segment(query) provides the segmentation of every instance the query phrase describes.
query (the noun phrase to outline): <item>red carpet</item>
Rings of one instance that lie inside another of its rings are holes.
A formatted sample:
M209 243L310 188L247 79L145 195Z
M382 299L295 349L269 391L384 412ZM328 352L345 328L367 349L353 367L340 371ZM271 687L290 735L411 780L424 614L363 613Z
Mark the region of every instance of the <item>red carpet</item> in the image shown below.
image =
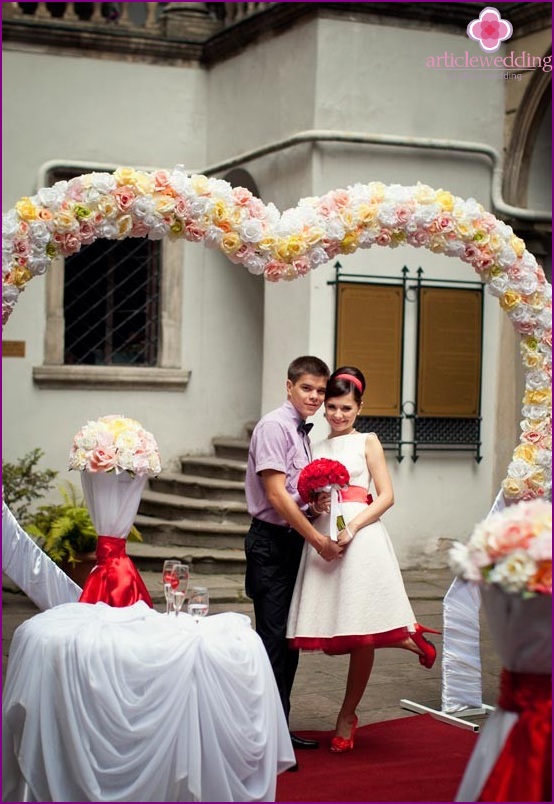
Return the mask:
M320 750L297 751L297 756L300 768L296 773L286 772L278 776L276 802L452 802L478 735L468 730L443 723L429 715L418 715L379 723L357 728L355 750L344 754L333 754L327 749L333 732L297 732L302 736L321 740Z

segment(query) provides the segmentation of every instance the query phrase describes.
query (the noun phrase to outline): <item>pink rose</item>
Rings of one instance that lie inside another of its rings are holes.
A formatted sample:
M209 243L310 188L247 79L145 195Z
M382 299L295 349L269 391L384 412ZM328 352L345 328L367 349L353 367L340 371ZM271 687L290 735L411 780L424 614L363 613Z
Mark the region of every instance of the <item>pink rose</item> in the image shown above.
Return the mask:
M84 246L90 244L95 241L96 235L96 229L91 223L87 221L83 221L80 225L79 234L79 238Z
M115 447L109 447L105 448L99 447L90 455L87 466L87 469L92 472L106 472L114 469L117 464L117 451Z
M254 248L251 244L247 243L243 243L234 253L229 255L229 259L234 263L237 264L241 263L250 256L254 254Z
M390 231L383 229L377 236L375 241L378 245L385 246L389 246L392 239Z
M292 261L292 265L295 269L299 275L305 275L309 272L310 268L310 263L307 257L304 256L299 258Z
M163 190L165 191L168 187L170 179L170 176L168 172L164 170L159 170L154 173L153 177L155 190L158 191Z
M113 194L120 211L128 211L135 199L135 195L133 189L127 186L118 187L113 193Z
M199 225L193 222L190 222L185 227L185 237L188 241L195 242L199 242L204 239L205 234L205 230Z
M317 206L317 213L327 218L332 216L336 212L336 208L332 201L325 199L326 200L321 200Z
M255 197L252 197L248 205L248 209L250 216L257 219L262 220L266 218L267 212L266 208L263 202L259 199Z
M23 257L27 257L29 253L29 245L27 240L19 239L15 239L13 242L13 251L15 255L18 255Z
M130 237L145 237L148 235L149 229L145 223L141 221L135 221L129 234Z
M68 233L61 236L59 241L61 253L65 256L75 253L79 251L81 247L81 242L80 238L76 235L72 233Z
M508 525L502 532L490 536L488 542L490 553L494 558L509 553L518 548L524 549L528 546L534 534L531 526L526 522L520 522L520 523Z
M412 213L411 209L407 206L401 206L396 207L398 208L395 209L397 222L401 224L405 224L411 217Z
M232 189L232 194L235 201L238 206L248 206L252 197L252 193L247 189L243 187L237 187Z
M429 243L430 237L429 233L424 230L418 230L407 235L407 242L411 245L415 247L420 247L425 246Z
M348 206L350 202L350 198L348 193L344 190L337 190L329 194L331 199L338 208L343 208Z
M273 260L266 264L264 271L265 276L268 281L275 282L279 281L284 275L288 268L287 264L280 262L276 260Z
M190 207L187 201L182 196L178 196L176 200L174 210L175 214L180 218L184 218L188 215Z

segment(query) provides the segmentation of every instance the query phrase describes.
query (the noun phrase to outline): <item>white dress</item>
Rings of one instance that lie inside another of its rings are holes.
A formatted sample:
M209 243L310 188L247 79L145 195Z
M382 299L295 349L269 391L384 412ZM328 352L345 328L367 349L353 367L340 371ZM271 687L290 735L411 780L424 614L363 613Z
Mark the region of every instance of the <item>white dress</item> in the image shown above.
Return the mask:
M321 558L313 547L305 543L288 618L287 636L293 647L308 650L323 650L329 653L344 653L355 647L366 644L382 647L393 645L414 630L416 619L405 590L403 580L390 538L381 520L360 529L339 560L328 562ZM318 442L313 448L313 459L323 457L342 462L350 472L350 484L369 489L371 481L365 455L366 433L352 433ZM342 513L347 524L366 504L358 502L341 502ZM329 534L329 515L325 514L315 520L314 525L321 533Z

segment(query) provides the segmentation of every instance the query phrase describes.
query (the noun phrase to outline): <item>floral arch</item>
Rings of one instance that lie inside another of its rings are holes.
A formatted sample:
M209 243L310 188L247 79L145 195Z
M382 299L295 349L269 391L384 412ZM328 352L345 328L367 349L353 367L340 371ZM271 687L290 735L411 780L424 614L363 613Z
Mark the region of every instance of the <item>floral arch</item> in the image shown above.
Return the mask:
M551 487L551 287L539 265L510 227L485 210L475 199L461 199L444 190L418 185L357 184L316 197L303 198L296 207L280 213L272 203L265 204L248 190L219 179L187 174L180 165L171 170L148 173L121 166L113 173L91 173L38 190L35 196L20 199L12 210L3 215L3 325L8 319L27 281L47 270L55 256L69 256L99 238L120 239L129 237L182 238L222 251L230 260L271 281L294 280L337 256L375 245L421 247L470 263L495 296L520 336L525 382L520 439L502 485L506 500L526 499L548 495Z

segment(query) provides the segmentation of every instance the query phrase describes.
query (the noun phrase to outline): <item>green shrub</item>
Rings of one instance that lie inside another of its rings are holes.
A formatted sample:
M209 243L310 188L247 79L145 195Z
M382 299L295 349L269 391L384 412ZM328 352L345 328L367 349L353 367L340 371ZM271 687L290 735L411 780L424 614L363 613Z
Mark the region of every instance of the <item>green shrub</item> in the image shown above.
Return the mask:
M17 520L24 527L31 517L30 506L35 500L40 499L49 491L58 472L50 469L39 471L35 468L44 454L40 448L36 448L14 463L2 461L2 483L4 500Z

